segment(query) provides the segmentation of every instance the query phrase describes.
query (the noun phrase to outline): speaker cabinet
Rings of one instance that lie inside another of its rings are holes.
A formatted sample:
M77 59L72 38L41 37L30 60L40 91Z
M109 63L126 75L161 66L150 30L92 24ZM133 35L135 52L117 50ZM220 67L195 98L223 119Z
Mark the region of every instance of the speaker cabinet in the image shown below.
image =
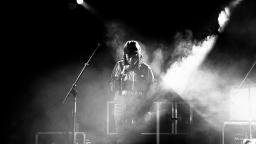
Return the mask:
M38 132L35 136L35 144L69 144L73 143L73 132ZM86 144L86 136L84 132L76 132L76 143L79 144Z
M147 127L143 129L142 134L146 134L153 135L157 134L172 135L186 134L191 126L193 114L192 110L189 105L183 102L167 102L155 101L157 102L153 102L153 109L149 112L145 114L143 124L148 126ZM115 130L114 118L113 114L114 108L114 101L108 101L107 104L107 133L108 135L117 134Z
M224 122L222 133L222 144L243 144L244 139L249 139L250 137L255 138L256 136L256 123L255 121L250 123L245 121L244 122L240 122L234 121L236 122Z

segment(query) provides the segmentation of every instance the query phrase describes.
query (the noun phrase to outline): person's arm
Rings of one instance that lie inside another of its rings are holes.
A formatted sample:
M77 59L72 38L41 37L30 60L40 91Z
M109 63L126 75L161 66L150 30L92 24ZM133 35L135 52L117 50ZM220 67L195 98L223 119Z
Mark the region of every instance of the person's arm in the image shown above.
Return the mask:
M113 70L112 71L110 85L111 92L114 92L119 90L119 84L118 86L120 79L120 70L121 72L120 62L117 62Z
M148 65L148 72L147 83L147 87L145 93L146 91L145 95L146 97L150 97L150 94L151 96L154 90L155 84L155 78L152 70Z
M148 79L149 87L153 85L155 80L154 75L152 70L148 65Z

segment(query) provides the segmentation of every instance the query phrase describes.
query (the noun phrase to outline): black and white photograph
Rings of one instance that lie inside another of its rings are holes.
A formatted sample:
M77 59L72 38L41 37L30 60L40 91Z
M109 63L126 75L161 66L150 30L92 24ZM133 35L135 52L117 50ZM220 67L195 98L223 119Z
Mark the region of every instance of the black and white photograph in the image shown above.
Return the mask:
M256 144L256 0L171 0L167 1L133 0L45 0L43 1L11 1L3 5L2 30L2 86L1 99L3 144Z

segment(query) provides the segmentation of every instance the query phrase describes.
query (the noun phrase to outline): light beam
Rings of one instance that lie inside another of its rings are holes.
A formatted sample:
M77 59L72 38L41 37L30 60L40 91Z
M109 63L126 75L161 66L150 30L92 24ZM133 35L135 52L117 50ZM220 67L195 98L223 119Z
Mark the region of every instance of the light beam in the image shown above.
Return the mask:
M212 48L216 40L216 36L210 36L212 37L207 37L202 43L198 44L193 44L192 46L192 50L190 55L186 57L181 59L181 61L178 61L173 64L161 78L161 84L164 89L171 89L175 91L179 94L182 94L186 88L188 82L194 71L196 71L200 65L204 60L208 53Z

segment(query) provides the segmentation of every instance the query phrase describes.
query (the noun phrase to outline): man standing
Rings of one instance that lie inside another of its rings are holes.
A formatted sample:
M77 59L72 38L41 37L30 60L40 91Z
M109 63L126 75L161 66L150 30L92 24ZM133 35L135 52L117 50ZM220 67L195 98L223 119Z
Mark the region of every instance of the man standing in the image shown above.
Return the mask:
M154 76L152 71L149 65L142 61L142 57L141 48L137 41L132 40L126 42L124 46L123 53L123 59L117 62L112 72L111 79L111 90L114 94L115 107L114 108L114 115L116 131L119 133L123 131L124 129L129 128L133 128L138 122L142 113L141 112L141 108L146 99L147 93L154 82Z

